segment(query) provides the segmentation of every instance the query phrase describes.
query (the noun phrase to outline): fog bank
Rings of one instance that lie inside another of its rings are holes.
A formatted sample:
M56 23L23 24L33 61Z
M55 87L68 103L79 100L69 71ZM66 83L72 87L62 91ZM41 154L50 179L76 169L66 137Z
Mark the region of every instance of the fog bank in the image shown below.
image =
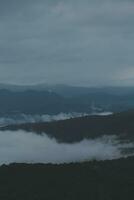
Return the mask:
M74 118L82 117L90 115L107 116L113 114L112 112L102 112L98 113L89 114L85 113L60 113L56 115L47 115L49 114L39 115L21 114L15 115L9 116L11 115L4 117L0 117L0 126L4 126L12 124L16 124L29 123L46 122L58 121L63 120Z
M66 163L82 161L90 160L94 159L99 160L112 159L119 158L124 156L121 149L130 148L134 146L133 144L119 144L118 140L117 140L116 136L104 136L100 138L93 140L88 140L86 139L78 143L72 144L57 143L56 139L51 139L46 135L37 135L33 133L28 133L20 130L15 132L10 131L0 132L0 164L8 164L14 162L23 163L21 162L30 163Z
M60 113L56 115L50 115L46 114L42 115L38 115L22 114L15 115L9 116L11 115L4 117L0 117L0 126L6 126L4 125L14 124L29 123L46 122L58 121L63 120L74 118L83 117L89 115L85 113Z

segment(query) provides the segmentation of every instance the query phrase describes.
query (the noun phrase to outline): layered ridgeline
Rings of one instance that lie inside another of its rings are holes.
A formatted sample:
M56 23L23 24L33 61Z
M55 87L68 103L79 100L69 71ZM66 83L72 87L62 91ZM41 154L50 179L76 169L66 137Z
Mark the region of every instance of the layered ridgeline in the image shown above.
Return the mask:
M34 115L40 115L44 114L55 115L61 113L73 113L71 112L80 113L85 113L90 114L98 112L109 111L114 112L118 112L134 108L134 92L133 88L83 88L79 87L59 86L41 86L43 85L30 87L22 86L21 87L17 86L10 86L0 85L0 116L12 116L21 114Z
M129 157L131 158L117 160L98 162L95 161L83 163L57 165L53 165L49 164L48 165L38 164L33 165L21 164L12 164L8 166L4 165L0 167L0 199L5 200L52 200L54 199L63 200L67 199L72 200L103 200L129 200L134 199L134 157Z
M106 135L115 135L121 139L132 141L134 140L134 111L129 111L127 112L123 112L110 115L106 116L88 116L76 118L74 118L66 120L56 121L44 123L30 123L14 125L5 126L0 128L1 131L10 130L14 131L19 130L24 130L28 132L34 132L38 134L41 134L46 133L48 136L56 138L59 142L76 142L80 141L84 139L93 139Z

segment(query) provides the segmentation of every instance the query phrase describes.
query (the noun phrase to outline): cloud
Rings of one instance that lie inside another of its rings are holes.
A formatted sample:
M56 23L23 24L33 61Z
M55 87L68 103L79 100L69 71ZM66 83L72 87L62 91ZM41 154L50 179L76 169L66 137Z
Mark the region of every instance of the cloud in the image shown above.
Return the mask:
M95 159L98 160L112 159L121 157L125 156L121 153L122 149L129 148L133 147L133 144L120 144L115 136L109 136L111 137L104 136L100 138L93 140L84 140L78 143L70 144L58 143L55 139L51 139L46 135L37 135L32 133L28 133L21 131L12 132L10 131L0 132L0 164L6 163L7 164L14 162L21 163L23 162L28 163L64 163L77 162Z
M7 82L23 84L28 83L46 82L49 83L68 83L76 85L99 85L114 84L122 75L122 70L127 69L134 66L134 60L133 56L134 46L133 37L134 29L133 25L134 11L134 2L130 0L112 0L108 1L104 0L101 1L97 0L82 0L71 0L67 1L63 0L47 1L39 0L40 1L30 0L25 1L17 0L1 0L0 13L0 68L0 82Z
M57 121L69 119L74 118L81 117L89 115L90 114L82 113L60 113L56 115L50 115L46 114L42 115L32 115L28 114L30 115L22 114L15 115L4 117L0 117L0 125L1 127L4 126L11 124L16 124L29 123L46 122ZM98 113L98 115L108 115L113 113L110 112L101 112L103 113ZM96 114L97 116L97 113Z
M56 115L50 115L46 114L42 115L31 115L21 114L9 116L4 117L0 117L0 127L6 126L11 124L15 124L30 123L47 122L57 121L69 119L73 118L77 118L86 116L90 116L89 115L88 113L76 113L72 112L74 113L60 113ZM97 112L90 115L107 116L113 114L112 112L101 112L97 113Z

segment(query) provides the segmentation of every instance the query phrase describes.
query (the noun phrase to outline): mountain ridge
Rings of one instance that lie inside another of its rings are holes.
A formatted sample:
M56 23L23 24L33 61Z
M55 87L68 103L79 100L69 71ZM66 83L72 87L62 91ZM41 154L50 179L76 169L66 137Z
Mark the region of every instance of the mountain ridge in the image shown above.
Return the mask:
M92 139L103 136L104 135L117 135L119 138L129 140L134 140L134 111L129 111L127 112L117 113L112 115L106 116L88 116L70 119L60 121L36 123L31 123L16 125L11 125L4 127L0 128L0 130L14 130L12 131L21 130L19 129L24 130L28 132L34 132L38 134L42 134L45 133L52 137L56 138L59 142L77 142L82 140L86 138L87 139Z

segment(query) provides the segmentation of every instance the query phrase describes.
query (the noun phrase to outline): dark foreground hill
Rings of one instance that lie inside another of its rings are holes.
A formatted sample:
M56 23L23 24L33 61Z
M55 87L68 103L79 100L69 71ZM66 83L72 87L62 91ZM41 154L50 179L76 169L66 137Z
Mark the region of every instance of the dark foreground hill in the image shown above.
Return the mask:
M4 165L0 167L0 199L3 200L54 200L52 199L61 200L121 200L130 200L134 199L134 159L132 156L131 158L109 161L100 162L94 161L87 163L55 165L49 165L37 164L33 165L21 164L13 164L8 166Z
M130 141L134 140L134 111L129 111L131 112L124 112L115 114L108 116L90 116L71 119L68 120L58 121L47 123L31 123L19 125L11 125L0 129L3 130L18 130L20 129L25 130L31 132L31 131L39 134L44 133L48 134L51 137L55 137L58 141L63 142L73 142L80 141L85 138L94 138L99 137L105 135L116 135L120 137L118 138L125 139L129 139Z

